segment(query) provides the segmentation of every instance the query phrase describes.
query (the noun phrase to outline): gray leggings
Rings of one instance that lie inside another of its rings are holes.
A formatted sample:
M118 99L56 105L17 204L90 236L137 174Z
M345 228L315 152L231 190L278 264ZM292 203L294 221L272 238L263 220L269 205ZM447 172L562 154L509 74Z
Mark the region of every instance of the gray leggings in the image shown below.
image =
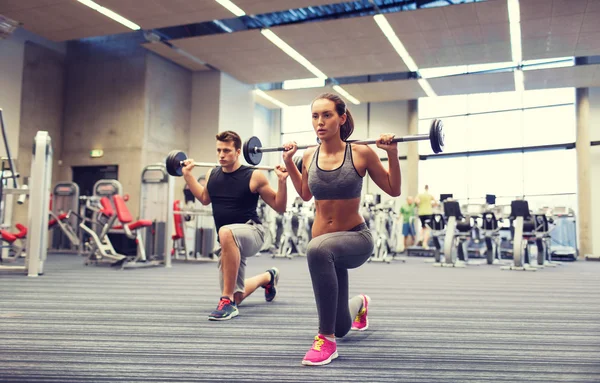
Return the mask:
M361 308L362 299L353 299L351 309L348 300L348 269L357 268L367 261L373 252L374 244L371 233L364 222L348 231L328 233L314 238L310 242L307 249L307 259L313 287L319 318L319 334L333 334L337 337L342 337L347 334L351 327L354 317Z

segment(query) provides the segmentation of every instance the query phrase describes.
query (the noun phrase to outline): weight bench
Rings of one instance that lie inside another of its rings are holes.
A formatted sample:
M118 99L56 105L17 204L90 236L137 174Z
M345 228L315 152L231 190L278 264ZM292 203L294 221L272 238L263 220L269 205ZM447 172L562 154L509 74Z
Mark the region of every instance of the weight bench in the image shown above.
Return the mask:
M113 227L114 230L123 230L126 236L131 239L135 239L137 250L137 254L134 259L123 264L124 269L135 268L159 266L163 263L155 260L148 261L142 236L140 231L136 229L150 227L153 225L153 221L140 219L134 222L123 198L121 195L116 194L112 196L118 219L121 224Z

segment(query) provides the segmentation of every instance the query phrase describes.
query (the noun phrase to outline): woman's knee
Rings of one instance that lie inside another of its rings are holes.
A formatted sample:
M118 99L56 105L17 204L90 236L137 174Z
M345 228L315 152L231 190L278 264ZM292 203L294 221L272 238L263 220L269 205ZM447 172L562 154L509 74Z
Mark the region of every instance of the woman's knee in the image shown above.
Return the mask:
M348 334L350 330L351 325L349 326L345 326L342 328L337 327L335 330L335 334L334 332L336 338L341 338Z

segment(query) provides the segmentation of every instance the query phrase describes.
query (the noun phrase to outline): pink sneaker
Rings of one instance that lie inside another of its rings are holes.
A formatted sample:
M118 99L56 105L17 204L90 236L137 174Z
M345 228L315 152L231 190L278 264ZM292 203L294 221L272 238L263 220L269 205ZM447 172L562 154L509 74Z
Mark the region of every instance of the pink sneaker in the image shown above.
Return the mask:
M363 302L363 306L356 316L352 324L351 330L359 331L363 331L367 330L369 325L368 318L367 313L368 315L368 306L371 298L367 295L362 294Z
M309 365L316 366L329 364L332 360L337 358L338 356L336 345L336 342L329 340L325 337L320 334L316 336L312 346L310 350L306 354L302 362L303 365Z

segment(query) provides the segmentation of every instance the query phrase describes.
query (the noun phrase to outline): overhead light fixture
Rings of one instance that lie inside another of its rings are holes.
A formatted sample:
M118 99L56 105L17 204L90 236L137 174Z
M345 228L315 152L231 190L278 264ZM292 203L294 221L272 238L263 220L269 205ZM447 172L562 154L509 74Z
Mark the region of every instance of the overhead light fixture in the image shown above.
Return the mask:
M222 29L228 33L233 33L233 30L226 25L222 22L219 20L213 20L213 23L218 26Z
M102 6L90 0L77 0L78 2L89 7L119 23L133 30L140 30L141 28L140 26L118 14L109 9Z
M4 39L11 35L14 31L19 25L19 22L18 22L0 14L0 39Z
M449 76L483 72L504 71L512 70L515 66L513 62L494 62L496 63L473 64L442 67L424 68L419 69L420 77L426 79Z
M523 71L519 69L515 69L514 74L515 90L518 92L524 92L524 75Z
M520 7L519 0L507 0L510 32L511 52L513 64L517 67L514 71L515 90L518 92L524 91L524 79L523 72L520 68L523 59L522 56L522 41L520 19Z
M176 46L172 46L172 49L181 55L198 64L205 66L208 64L192 55L184 50Z
M321 78L311 78L307 79L301 79L289 80L283 81L282 86L283 90L300 89L308 88L325 87L325 80Z
M289 106L274 98L270 96L263 91L259 89L257 89L253 90L254 94L272 103L283 109L289 107Z
M373 17L379 27L387 38L410 71L414 72L418 71L418 67L402 43L393 30L391 26L383 14L378 14Z
M520 7L519 0L508 0L508 12L510 28L511 50L512 57L512 61L518 65L522 62L522 44L521 37L520 14Z
M404 46L383 14L378 14L373 17L379 27L405 64L411 72L418 72L419 68ZM420 78L418 81L424 92L430 97L435 97L436 95L429 83L425 78Z
M317 77L324 80L329 78L299 53L290 46L269 29L262 29L260 33L264 36L293 59L302 65Z
M525 72L525 70L535 70L542 69L555 68L570 67L575 65L575 61L574 57L566 57L564 58L550 58L546 59L526 60L522 61L522 68Z
M246 15L246 13L240 8L231 1L229 0L214 0L218 3L224 7L236 16L239 17Z
M425 79L422 78L418 79L418 83L419 83L421 87L427 95L429 97L436 97L437 95L430 85L428 81Z
M323 86L328 76L321 71L303 56L269 29L266 28L261 30L261 34L289 56L316 76L316 79L311 79L311 81L316 81L314 87ZM246 15L244 11L238 7L230 0L214 0L216 1L238 17ZM255 89L255 94L269 101L282 108L289 107L268 95L260 89ZM332 87L354 104L360 104L360 101L359 101L339 86ZM296 83L297 88L285 88L288 89L297 89L301 87ZM302 88L310 87L303 84Z
M335 85L334 84L333 89L351 102L356 105L360 105L360 101L351 95L339 85Z

